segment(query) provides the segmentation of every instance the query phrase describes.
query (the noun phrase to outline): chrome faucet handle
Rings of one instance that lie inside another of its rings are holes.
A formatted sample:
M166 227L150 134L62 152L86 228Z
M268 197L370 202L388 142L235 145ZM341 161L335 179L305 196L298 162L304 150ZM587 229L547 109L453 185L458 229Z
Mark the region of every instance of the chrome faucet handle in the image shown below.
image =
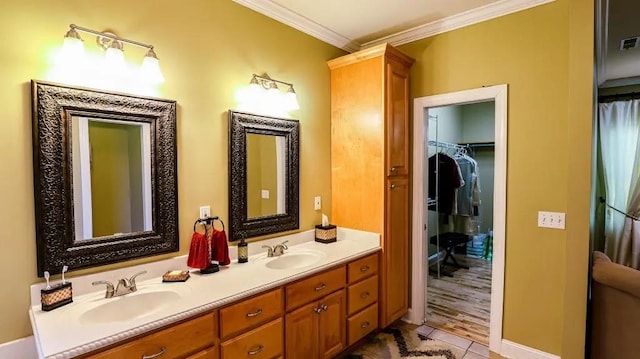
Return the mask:
M136 291L137 287L136 286L136 278L141 275L143 275L147 273L146 269L145 271L142 271L135 274L128 279L128 287L133 290L131 291Z
M113 297L115 290L113 285L111 282L102 280L98 280L100 281L96 281L92 282L92 285L96 286L97 285L105 284L106 286L105 298L109 298Z
M282 243L275 245L273 251L274 251L273 255L275 256L279 256L284 254L284 250L288 249L288 247L286 245L287 241L282 242Z
M262 248L267 248L268 252L267 253L267 257L273 257L273 247L267 245L263 245Z

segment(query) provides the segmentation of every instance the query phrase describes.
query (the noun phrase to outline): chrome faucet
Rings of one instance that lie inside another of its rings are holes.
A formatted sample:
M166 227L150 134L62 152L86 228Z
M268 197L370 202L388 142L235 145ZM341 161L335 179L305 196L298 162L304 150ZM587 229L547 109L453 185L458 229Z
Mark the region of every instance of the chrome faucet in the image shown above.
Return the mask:
M271 246L267 245L263 245L262 248L267 248L267 257L273 257L273 248Z
M288 249L288 248L286 244L289 241L284 241L283 243L277 244L273 247L273 256L279 256L283 255L285 250Z
M108 281L96 281L91 284L96 285L105 284L106 286L105 298L110 298L124 295L138 291L137 290L136 281L136 277L147 273L146 271L142 271L135 274L129 278L123 278L119 280L115 289L112 283Z

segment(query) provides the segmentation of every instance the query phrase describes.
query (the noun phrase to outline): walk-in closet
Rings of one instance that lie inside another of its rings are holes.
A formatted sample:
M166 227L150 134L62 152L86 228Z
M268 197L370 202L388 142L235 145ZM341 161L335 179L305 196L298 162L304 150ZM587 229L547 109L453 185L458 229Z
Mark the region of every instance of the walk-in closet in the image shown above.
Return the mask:
M425 136L428 140L424 152L425 159L424 192L428 194L426 209L428 259L426 325L484 344L489 342L491 291L493 227L494 153L495 106L493 101L433 108L429 109Z

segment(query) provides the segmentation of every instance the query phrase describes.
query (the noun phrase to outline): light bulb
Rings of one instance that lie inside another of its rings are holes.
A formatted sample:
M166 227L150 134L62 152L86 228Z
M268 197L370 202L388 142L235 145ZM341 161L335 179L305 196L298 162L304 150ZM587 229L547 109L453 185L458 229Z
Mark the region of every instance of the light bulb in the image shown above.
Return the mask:
M123 71L125 67L125 63L124 54L122 49L122 45L118 40L113 40L111 44L107 49L105 55L105 65L109 73L114 74L119 74Z
M66 34L64 38L62 52L63 60L69 64L75 64L82 61L84 58L84 46L83 41L75 29L71 28Z
M141 70L143 80L147 81L152 84L157 84L164 83L165 79L162 73L159 65L159 61L153 49L150 49L144 58Z
M297 95L292 85L287 92L285 96L284 105L285 103L285 108L289 111L296 110L300 109L299 104L297 100Z

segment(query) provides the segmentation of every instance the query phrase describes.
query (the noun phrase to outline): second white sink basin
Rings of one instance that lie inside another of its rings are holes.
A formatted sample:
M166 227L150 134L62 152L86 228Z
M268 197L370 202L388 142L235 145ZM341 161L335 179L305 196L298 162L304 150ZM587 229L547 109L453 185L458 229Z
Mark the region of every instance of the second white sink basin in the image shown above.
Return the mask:
M324 252L317 251L305 250L301 251L297 250L295 251L287 252L280 256L270 259L265 265L267 268L274 269L287 269L302 268L316 264L323 260L325 256Z
M93 301L87 306L87 310L82 313L79 317L79 321L84 324L104 324L127 321L148 315L165 308L182 299L188 288L182 285L175 283L170 284L156 285L148 287L141 287L136 292L113 298L103 298Z

